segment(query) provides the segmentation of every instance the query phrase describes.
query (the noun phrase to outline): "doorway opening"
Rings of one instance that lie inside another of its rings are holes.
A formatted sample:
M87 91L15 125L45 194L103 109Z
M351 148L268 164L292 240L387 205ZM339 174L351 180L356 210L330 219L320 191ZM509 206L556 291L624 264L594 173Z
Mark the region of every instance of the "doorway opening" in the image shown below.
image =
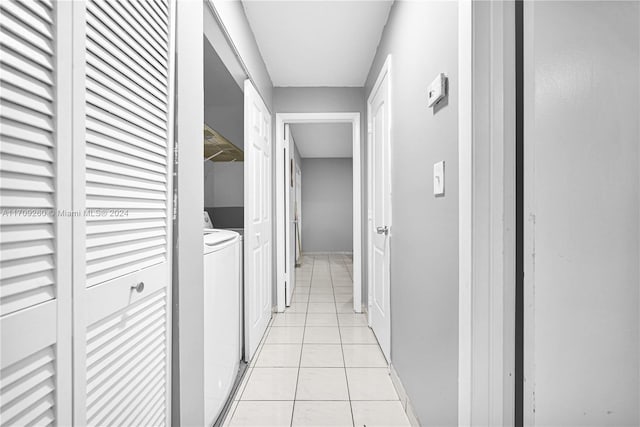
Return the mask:
M313 126L330 124L336 125L335 129L340 133L340 126L350 126L351 141L352 171L352 229L350 230L353 254L353 310L357 313L362 312L361 247L362 234L361 227L361 193L360 113L286 113L276 114L276 140L278 144L276 154L276 207L277 279L276 288L278 312L283 312L289 304L295 282L296 252L303 253L304 230L301 226L304 215L300 205L296 211L297 183L302 188L304 168L300 168L300 175L297 182L298 171L295 159L295 144L291 129L295 135L296 127L302 125ZM304 193L300 191L301 200L304 200Z

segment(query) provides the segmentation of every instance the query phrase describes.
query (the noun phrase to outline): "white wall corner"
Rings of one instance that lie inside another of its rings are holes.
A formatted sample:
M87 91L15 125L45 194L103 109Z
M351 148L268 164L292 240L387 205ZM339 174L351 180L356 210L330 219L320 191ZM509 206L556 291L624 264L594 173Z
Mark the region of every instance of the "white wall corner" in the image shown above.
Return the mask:
M459 184L459 216L459 377L458 422L461 426L484 425L513 425L514 407L515 289L515 186L515 130L514 126L515 96L515 1L495 2L473 2L464 0L459 3Z

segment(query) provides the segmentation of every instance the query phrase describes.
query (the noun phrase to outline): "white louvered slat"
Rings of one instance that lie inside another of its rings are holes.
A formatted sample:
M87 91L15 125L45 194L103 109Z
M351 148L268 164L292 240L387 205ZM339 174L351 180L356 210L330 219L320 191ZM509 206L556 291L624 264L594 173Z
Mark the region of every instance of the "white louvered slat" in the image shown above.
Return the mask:
M167 31L153 17L156 11L141 6L101 0L87 2L87 100L86 183L86 208L91 209L126 209L126 216L109 218L92 217L87 219L86 231L87 253L87 286L92 286L133 272L166 260L168 225L166 215L169 198L167 193L168 153L168 42L157 35ZM114 237L123 232L130 240ZM155 29L154 37L149 34L149 29ZM107 62L111 67L102 67Z
M30 93L10 84L1 83L0 90L3 94L3 99L15 105L20 105L25 108L48 117L53 117L53 112L51 103L46 99L35 97Z
M93 169L87 172L87 181L92 182L106 184L116 186L126 186L140 190L148 190L156 192L166 192L166 184L164 183L127 176L117 175L101 170Z
M2 28L0 31L0 43L4 48L9 49L27 58L32 62L46 69L51 70L51 64L49 60L50 58L51 52L44 51L32 45L21 37L16 37L16 35Z
M128 11L123 10L120 4L116 2L99 2L94 10L96 17L112 31L118 34L120 40L124 43L133 51L145 60L165 77L167 76L167 61L166 52L161 47L158 50L149 42L153 40L145 35L144 32L139 32L139 25L131 25L136 22Z
M21 3L24 8L27 9L39 18L48 24L53 24L53 20L51 15L51 11L52 7L40 1L29 1L21 0Z
M52 151L46 147L44 147L28 142L22 141L18 141L8 137L2 137L2 145L0 148L0 152L3 155L10 155L43 162L46 164L50 164L54 162Z
M166 66L162 66L162 62L152 56L153 52L147 52L141 44L133 38L131 34L125 33L120 25L123 19L111 10L102 10L100 7L101 2L94 2L95 7L90 9L88 16L88 23L98 34L102 35L109 34L109 39L118 50L140 66L149 67L148 74L152 82L159 90L164 91L166 87L163 82L166 81L167 73Z
M50 346L30 355L15 363L3 368L0 372L0 382L3 386L0 390L0 400L2 404L1 421L3 426L21 426L30 425L37 422L39 426L52 424L55 402L55 348Z
M98 105L101 97L107 101L121 106L123 111L129 111L135 114L139 120L142 120L143 126L147 126L147 122L157 128L153 131L161 136L166 136L166 120L162 118L162 114L158 115L155 109L150 109L148 104L143 102L138 101L137 97L132 95L129 91L113 90L113 87L109 87L102 77L99 73L95 73L95 79L91 77L91 73L87 72L89 77L88 83L88 89L96 95L92 101Z
M166 289L163 288L90 326L87 331L87 425L141 425L122 421L132 420L157 406L156 411L166 412L165 386L166 366L166 309Z
M88 44L89 48L89 52L93 54L94 50L107 57L115 59L115 61L128 69L127 73L132 72L145 82L145 86L150 92L155 94L161 100L166 94L166 89L162 84L157 77L153 75L152 70L147 69L148 64L137 62L135 58L130 57L127 53L136 56L123 47L126 52L122 52L117 45L111 42L111 40L107 39L104 34L109 32L98 22L94 21L94 25L88 25L87 32L89 39L92 43Z
M25 125L34 127L42 131L51 132L53 131L53 124L52 119L49 115L40 113L29 108L29 106L25 106L11 102L3 97L0 103L0 115L5 118L19 123Z
M128 2L114 5L121 15L128 15L132 17L134 21L129 21L132 26L137 28L137 32L140 36L145 38L150 45L155 49L164 60L167 60L167 54L165 50L162 46L166 43L166 33L164 37L160 36L157 30L150 26L148 19L145 18L144 13L140 13L139 3Z
M46 84L30 75L22 72L20 69L5 65L5 58L0 58L0 81L10 84L43 99L49 100L53 100L53 94L52 85Z
M89 80L87 86L89 91L87 93L87 100L90 105L96 109L91 109L88 114L93 118L103 121L110 122L113 120L119 120L118 127L125 132L131 133L139 137L150 140L157 138L161 140L166 138L166 131L158 127L144 116L148 114L133 104L126 101L122 102L114 96L109 91L101 91L101 88L92 84L93 82ZM106 111L112 117L106 118ZM133 127L140 131L133 133ZM141 131L146 132L143 135Z
M51 43L48 39L44 38L37 32L27 26L22 25L20 21L10 14L4 14L2 21L3 30L10 32L14 35L26 41L36 47L49 54L53 54L53 48Z
M163 166L142 158L111 149L106 149L97 143L87 146L87 168L100 171L109 171L114 174L143 179L156 182L166 182L166 176L162 174ZM88 142L93 141L89 137ZM134 170L138 170L137 175Z
M88 52L92 53L87 58L87 64L117 82L128 87L129 89L137 91L139 95L159 109L166 108L166 104L163 100L163 95L136 72L136 69L131 67L127 62L119 61L117 56L106 50L99 44L95 42L91 39L87 39Z
M39 2L2 1L0 5L0 61L2 65L0 76L0 202L3 209L15 209L0 219L0 309L3 316L55 298L54 280L55 262L53 250L55 235L52 217L46 215L55 210L54 113L53 84L54 80L53 23L51 8ZM38 211L24 211L30 208L43 209Z
M168 25L168 14L166 4L165 2L158 2L154 0L147 1L146 5L150 7L161 20L165 27Z
M13 156L4 153L0 159L0 168L4 171L8 172L21 173L27 170L32 176L47 177L54 177L54 169L52 163L32 159L34 158ZM49 156L53 156L53 151L48 149L47 154Z
M39 33L40 36L53 41L53 28L51 14L50 10L47 12L48 18L43 20L42 18L32 12L26 2L16 1L4 1L0 3L0 10L5 13L14 17L23 25L28 28Z

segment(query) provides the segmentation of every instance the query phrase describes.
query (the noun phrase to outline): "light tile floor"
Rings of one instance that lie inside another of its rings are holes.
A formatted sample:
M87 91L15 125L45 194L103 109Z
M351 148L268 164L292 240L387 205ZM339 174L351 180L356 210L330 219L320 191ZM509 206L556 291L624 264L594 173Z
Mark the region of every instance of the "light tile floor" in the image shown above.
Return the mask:
M352 259L342 255L323 256L305 257L302 266L296 270L296 285L291 306L286 311L275 315L235 397L225 425L262 427L273 426L383 426L390 427L410 425L390 378L386 361L371 330L367 326L366 315L353 313L352 286Z

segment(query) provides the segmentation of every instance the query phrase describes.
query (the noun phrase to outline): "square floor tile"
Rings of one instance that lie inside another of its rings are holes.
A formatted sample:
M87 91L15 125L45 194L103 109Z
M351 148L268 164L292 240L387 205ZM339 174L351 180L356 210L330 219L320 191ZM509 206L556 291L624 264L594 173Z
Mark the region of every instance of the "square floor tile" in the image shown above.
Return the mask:
M310 296L321 294L328 294L333 295L333 288L330 286L323 287L319 287L313 286L310 291Z
M344 362L341 344L304 344L302 351L302 356L300 366L303 367L344 367Z
M259 356L254 367L297 367L299 366L302 344L265 344L260 351Z
M273 327L290 326L304 326L305 324L306 314L302 313L288 313L277 313L274 318L272 325Z
M296 326L292 327L280 327L270 328L266 339L264 344L295 344L302 343L304 331L304 327L300 326Z
M319 313L308 313L307 318L306 325L311 326L338 326L338 319L336 314Z
M314 295L310 295L309 300L310 303L320 302L329 303L333 303L335 302L333 294L312 294Z
M320 426L324 427L331 426L345 426L353 426L350 402L346 401L295 401L292 426Z
M363 313L356 313L346 314L342 313L338 315L338 320L341 326L367 326L367 315Z
M300 295L309 294L309 293L311 289L310 287L302 285L297 285L294 289L293 294L296 295Z
M306 313L308 304L307 302L296 302L292 301L291 306L287 307L285 313Z
M273 427L290 426L294 404L292 401L284 402L272 402L242 401L238 403L229 426L240 426L253 427L257 426L268 427Z
M343 349L345 364L348 367L387 367L388 365L386 360L380 348L376 345L352 344L354 345L344 345ZM264 347L262 351L264 352Z
M391 380L388 368L347 368L347 375L351 400L397 400L399 399Z
M304 344L340 344L341 342L340 335L338 327L314 326L310 326L305 328L304 340Z
M298 368L254 368L240 400L294 400L298 373Z
M377 344L377 341L372 331L369 327L340 327L340 333L342 340L342 344Z
M300 368L296 396L296 400L349 400L349 395L344 368Z
M353 296L350 292L349 294L335 294L335 301L338 302L353 302Z
M353 291L353 288L351 287L334 287L334 294L337 295L352 295Z
M292 302L301 302L305 303L309 301L309 295L307 294L302 294L298 295L294 293L294 294L292 297Z
M336 303L337 312L340 313L352 313L354 312L353 307L353 303L351 302L339 302L341 303Z
M331 302L325 303L319 303L313 302L308 304L308 313L333 313L335 317L336 310L336 304Z
M411 426L401 402L397 401L377 401L373 402L369 401L351 401L355 426L360 427L364 426L368 427Z

